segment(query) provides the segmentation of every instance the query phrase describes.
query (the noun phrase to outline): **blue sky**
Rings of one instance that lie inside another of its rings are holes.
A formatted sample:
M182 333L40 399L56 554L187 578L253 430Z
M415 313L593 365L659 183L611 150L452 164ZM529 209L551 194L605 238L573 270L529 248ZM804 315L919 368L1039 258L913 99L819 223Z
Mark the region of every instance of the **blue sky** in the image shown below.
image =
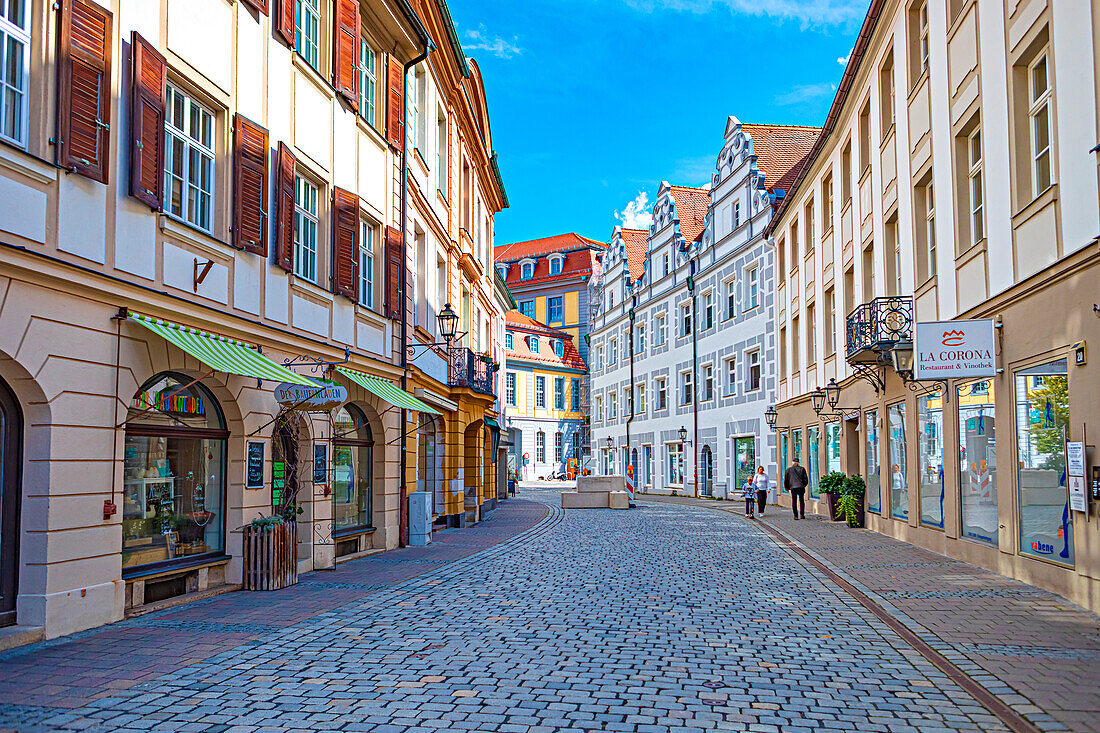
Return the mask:
M478 61L485 77L494 144L512 207L498 215L496 242L502 244L570 231L604 241L641 192L651 204L661 180L684 185L706 184L721 146L725 122L731 114L748 123L822 124L868 3L861 0L449 0L450 9L467 54Z

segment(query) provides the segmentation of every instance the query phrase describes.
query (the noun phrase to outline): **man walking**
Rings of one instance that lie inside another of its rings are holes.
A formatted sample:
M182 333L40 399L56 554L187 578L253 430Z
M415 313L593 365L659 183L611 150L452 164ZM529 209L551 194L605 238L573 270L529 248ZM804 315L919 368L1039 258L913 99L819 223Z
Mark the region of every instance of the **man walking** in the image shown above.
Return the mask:
M795 519L805 518L805 491L808 484L808 475L805 469L799 463L797 458L793 458L791 466L786 470L783 481L785 489L791 492L792 500L792 507Z

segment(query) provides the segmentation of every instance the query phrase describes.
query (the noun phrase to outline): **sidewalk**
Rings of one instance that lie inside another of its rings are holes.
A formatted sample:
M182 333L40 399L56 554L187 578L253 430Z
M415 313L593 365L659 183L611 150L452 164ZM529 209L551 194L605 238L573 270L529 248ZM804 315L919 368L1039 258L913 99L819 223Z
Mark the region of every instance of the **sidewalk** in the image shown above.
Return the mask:
M330 571L316 571L302 575L297 585L277 592L235 592L127 620L60 638L0 652L0 732L13 722L31 723L56 714L58 708L75 708L213 656L241 644L288 627L505 541L538 524L547 514L546 506L532 501L514 500L503 503L476 527L435 532L430 546L402 548L345 563Z
M864 529L854 529L815 515L796 522L786 509L769 506L765 521L868 596L970 676L1044 730L1100 731L1100 618L1054 594L962 562L951 559ZM679 502L739 513L735 507L718 502L680 498Z

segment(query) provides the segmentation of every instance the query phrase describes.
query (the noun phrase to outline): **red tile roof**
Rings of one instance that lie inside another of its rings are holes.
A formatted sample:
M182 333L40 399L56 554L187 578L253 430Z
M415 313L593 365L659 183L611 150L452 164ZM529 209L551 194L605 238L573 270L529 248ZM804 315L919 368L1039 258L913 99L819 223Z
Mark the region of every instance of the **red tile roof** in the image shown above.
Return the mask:
M557 367L586 370L586 365L576 348L571 334L545 325L515 310L506 312L506 330L514 333L512 349L506 349L506 359L516 359L544 364L550 367ZM528 334L540 336L539 352L534 354L530 351L527 339ZM555 354L549 343L550 338L560 339L563 343L563 354L560 358Z
M622 228L621 231L631 280L639 280L644 272L645 259L648 248L648 232L644 230Z
M818 127L787 125L743 124L741 129L751 136L758 169L765 173L765 184L769 191L781 190L789 192L815 143L822 128Z
M679 186L670 186L671 194L676 204L676 214L679 219L681 234L687 242L693 242L700 238L705 228L705 219L710 200L709 189Z
M597 254L593 249L587 248L565 253L561 273L551 276L549 270L550 265L549 258L543 257L536 260L532 278L521 280L522 268L518 261L510 261L505 281L510 289L522 288L527 285L569 279L592 274Z
M555 252L569 251L577 249L596 247L601 251L606 248L606 244L574 233L566 233L549 237L510 244L497 245L494 249L494 258L496 262L512 262L531 257L537 257Z

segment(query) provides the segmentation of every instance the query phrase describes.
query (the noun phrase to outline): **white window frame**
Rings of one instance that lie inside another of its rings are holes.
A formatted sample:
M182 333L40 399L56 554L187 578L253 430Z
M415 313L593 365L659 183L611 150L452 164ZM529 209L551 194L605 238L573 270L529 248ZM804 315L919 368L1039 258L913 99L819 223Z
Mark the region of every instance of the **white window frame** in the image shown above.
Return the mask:
M377 71L378 55L364 34L360 39L360 64L359 68L360 82L360 115L373 127L377 127Z
M539 338L533 335L528 338L529 350L534 354L538 354L540 346L539 342Z
M1036 197L1053 183L1053 143L1051 121L1051 106L1052 90L1050 84L1049 49L1044 47L1027 66L1028 89L1028 118L1030 163L1032 190L1032 198ZM1039 117L1045 110L1046 146L1041 150L1036 150L1036 134L1040 124ZM1041 62L1044 67L1045 90L1036 97L1034 78L1035 71ZM1040 188L1039 178L1040 160L1045 157L1047 185Z
M296 7L295 14L295 27L296 31L295 48L298 53L311 67L320 72L319 60L320 56L320 23L321 19L320 0L295 0Z
M216 155L214 148L216 114L176 84L169 82L166 87L164 174L164 210L167 215L210 233L213 227L214 197L216 169L215 165ZM185 125L190 128L193 115L197 112L201 130L187 130L175 124L173 111L179 99L179 111ZM175 182L180 189L179 210L175 210L171 198ZM171 170L175 159L173 152L176 143L181 149L178 171ZM202 169L194 172L191 163L197 157L201 163ZM205 201L205 211L201 203Z
M506 403L510 406L516 406L517 390L517 380L515 372L508 372L506 375Z
M646 346L645 343L645 323L637 325L636 329L635 346L635 354L644 354Z
M521 271L520 280L529 280L533 278L535 264L532 262L523 262L521 265Z
M296 173L295 188L294 274L314 284L318 284L319 274L319 226L318 203L320 196L319 188L309 179Z
M715 396L713 380L713 367L710 363L703 365L703 377L702 379L704 387L700 402L707 402L713 400Z
M926 266L927 277L931 278L936 275L936 248L937 244L935 226L935 194L933 181L929 179L929 183L925 187L925 218ZM900 264L900 239L898 240L895 257L897 276L897 293L901 295Z
M644 382L636 384L635 394L636 396L636 406L637 414L645 415L646 409L646 386Z
M970 232L971 244L977 244L985 237L984 216L983 159L981 126L978 126L967 137L968 178L970 217Z
M446 110L440 106L437 110L437 139L436 174L437 190L442 194L444 198L449 200L449 122Z
M505 337L505 348L511 351L514 347L514 336L512 332L506 332Z
M758 391L763 388L763 377L760 352L759 348L747 351L746 358L747 367L746 374L746 392L753 392ZM755 368L757 375L757 383L756 387L752 387L753 371Z
M31 0L16 0L14 5L5 2L0 5L20 9L23 26L19 25L0 9L0 122L0 138L24 149L28 143L29 107L28 101L31 36L29 6L34 7ZM19 44L21 48L14 76L15 86L6 78L11 59L7 53L11 44ZM13 114L9 108L14 104L19 109ZM14 128L7 128L9 119L14 124Z
M566 403L565 396L565 386L564 377L558 376L554 378L554 390L555 410L564 411Z
M926 0L920 6L917 11L918 19L918 77L927 70L929 61L929 38L928 15L928 4Z
M713 314L714 300L713 290L709 290L703 295L704 305L704 322L702 330L705 331L710 330L714 324Z
M659 399L655 406L655 410L662 410L666 409L668 405L667 400L667 379L663 377L655 378L655 391Z
M726 320L736 317L736 307L737 303L736 290L736 279L730 279L724 283L726 289L727 311Z
M732 228L736 228L740 226L740 200L733 201L732 214Z
M684 444L677 441L666 443L666 453L667 471L666 478L668 486L683 486L685 477L684 464Z
M693 404L694 392L692 381L692 372L688 370L680 372L680 398L679 402L680 406L687 406Z
M546 380L545 376L535 376L535 407L541 409L546 409Z
M608 419L611 420L617 419L617 393L611 390L608 394Z
M666 335L666 317L664 314L660 314L655 317L656 324L654 346L657 347L665 345Z
M603 421L603 401L601 395L597 395L595 398L596 412L596 421Z
M551 276L561 274L564 263L564 257L559 255L549 257L549 273Z
M685 338L691 335L693 326L693 318L692 318L690 302L680 306L680 318L681 332L680 337Z
M609 341L609 351L608 366L614 366L617 362L617 356L618 352L617 345L617 338L611 338Z
M560 463L564 460L564 434L560 431L555 432L555 462Z
M536 462L541 463L546 463L546 437L544 432L540 430L536 434Z
M753 266L747 270L746 276L747 286L746 294L747 300L747 311L759 307L759 266Z
M359 254L359 300L360 304L373 310L375 306L375 293L374 286L376 261L375 256L375 243L376 227L372 222L365 220L360 220Z
M725 360L727 380L726 386L727 388L727 396L731 396L736 395L737 391L737 368L736 370L737 361L736 357L730 357Z

